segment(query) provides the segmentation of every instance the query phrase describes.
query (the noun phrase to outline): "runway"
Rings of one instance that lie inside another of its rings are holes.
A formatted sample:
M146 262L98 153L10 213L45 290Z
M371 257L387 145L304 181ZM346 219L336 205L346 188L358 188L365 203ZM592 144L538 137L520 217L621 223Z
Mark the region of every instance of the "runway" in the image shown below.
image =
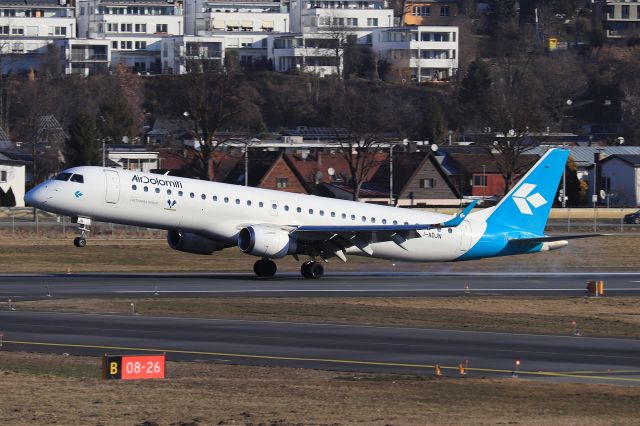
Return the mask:
M1 350L46 352L94 355L128 353L166 352L169 360L182 360L351 371L431 375L435 364L442 365L445 375L458 376L457 364L467 365L468 376L510 377L516 360L521 360L519 376L537 379L611 383L625 385L640 385L640 340L629 339L593 338L424 329L420 328L362 326L283 322L111 315L2 311L0 317L4 341Z
M640 273L515 273L387 273L332 273L319 280L305 280L297 274L281 274L271 279L260 279L248 274L204 274L200 273L186 274L54 274L0 275L0 300L36 300L46 298L48 294L58 298L85 298L124 297L131 298L160 297L371 297L426 296L431 297L460 295L467 291L481 295L576 296L585 294L586 282L590 280L604 280L606 294L619 296L640 295Z

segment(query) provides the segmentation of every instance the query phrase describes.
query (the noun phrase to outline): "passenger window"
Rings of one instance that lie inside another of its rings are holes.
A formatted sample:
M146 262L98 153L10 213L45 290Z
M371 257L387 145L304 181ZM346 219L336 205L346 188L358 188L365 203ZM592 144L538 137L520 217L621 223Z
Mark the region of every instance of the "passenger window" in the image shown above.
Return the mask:
M361 217L362 221L362 222L366 222L366 217L364 216Z
M206 200L206 195L205 194L201 194L201 198L202 200Z
M155 188L155 193L160 193L160 188Z
M277 207L277 204L273 203L272 205L272 209L274 210L277 209L278 205Z
M54 178L55 180L66 181L70 178L72 174L70 173L60 173Z
M319 212L321 216L324 216L324 212L325 211L321 210Z
M351 220L356 220L356 217L353 213L351 216Z
M376 219L372 217L371 219L371 223L375 223L376 221Z
M408 222L404 222L404 225L409 225Z
M313 214L313 209L310 209L308 210L309 214Z
M74 174L69 181L79 183L84 183L83 175Z
M284 208L285 211L289 211L289 206L287 205L285 205Z
M192 191L190 194L190 198L194 198L195 196L195 195Z
M167 195L171 195L172 193L173 192L169 189L167 189Z
M227 197L225 197L224 200L225 203L228 203L229 202L229 198Z
M137 185L132 185L132 190L135 190L133 191L137 190Z
M218 200L218 198L215 194L213 197L212 195L212 199L214 202Z
M397 219L396 221L395 219L393 222L393 225L397 225L398 223Z
M259 202L259 206L261 209L264 205L264 203L263 202Z
M387 220L386 219L382 219L382 224L387 224Z
M336 215L336 213L335 212L331 212L331 217L335 217Z
M346 219L346 217L347 217L345 213L342 213L341 216L342 219Z
M246 206L251 206L252 204L253 203L249 200L247 200L246 204L248 205Z
M241 201L239 200L241 199L236 199L235 202L238 206L239 205Z
M144 186L143 190L145 191L143 192L148 192L148 188L149 189L147 186Z
M296 211L299 213L301 213L302 209L299 207L297 207Z
M183 191L179 191L178 194L181 198L184 194Z

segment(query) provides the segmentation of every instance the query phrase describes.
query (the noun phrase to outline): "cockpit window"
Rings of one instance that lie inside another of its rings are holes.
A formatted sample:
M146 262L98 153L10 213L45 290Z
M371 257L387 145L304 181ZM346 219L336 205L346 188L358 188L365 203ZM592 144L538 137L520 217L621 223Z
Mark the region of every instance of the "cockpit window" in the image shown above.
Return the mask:
M83 175L75 174L71 177L70 181L73 182L80 183L84 183Z
M70 180L68 179L73 175L70 173L66 173L64 172L59 174L53 179L57 180L64 181Z

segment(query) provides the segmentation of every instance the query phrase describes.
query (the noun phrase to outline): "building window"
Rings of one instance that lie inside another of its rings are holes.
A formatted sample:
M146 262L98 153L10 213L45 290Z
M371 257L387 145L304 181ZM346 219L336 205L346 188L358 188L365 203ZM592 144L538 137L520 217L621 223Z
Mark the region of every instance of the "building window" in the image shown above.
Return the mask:
M147 42L145 41L136 41L135 44L135 49L138 50L146 50L147 44Z
M488 186L487 185L487 176L485 175L474 175L473 180L473 186L484 187Z
M288 178L276 178L276 188L287 188L288 186Z
M421 186L420 184L421 188L427 188L425 189L435 188L435 179L433 178L424 178L420 180Z
M120 32L128 32L128 33L132 32L132 24L128 23L130 24L121 23L123 24L120 24Z
M58 36L66 36L66 27L55 27L54 32L55 35Z
M356 18L346 18L347 26L352 27L357 27L358 25L358 19Z
M378 18L367 18L367 26L370 27L378 27Z
M24 35L24 28L21 27L11 28L11 34L14 35Z
M447 4L446 6L441 6L440 9L440 16L447 17L445 16L450 16L450 8Z
M8 35L10 31L9 28L9 26L0 26L0 34L4 35Z
M431 7L429 6L414 6L413 8L412 15L415 16L430 16L431 14Z
M135 24L135 32L138 33L146 33L146 24Z
M120 44L120 49L125 50L131 50L132 48L132 42L130 41L121 41Z
M117 49L118 47L118 42L116 41L112 41L112 49Z
M622 5L621 8L621 19L629 19L630 9L629 5Z
M167 33L168 31L168 25L166 24L156 24L156 33Z
M1 171L0 172L0 182L4 183L7 182L7 171L5 170Z

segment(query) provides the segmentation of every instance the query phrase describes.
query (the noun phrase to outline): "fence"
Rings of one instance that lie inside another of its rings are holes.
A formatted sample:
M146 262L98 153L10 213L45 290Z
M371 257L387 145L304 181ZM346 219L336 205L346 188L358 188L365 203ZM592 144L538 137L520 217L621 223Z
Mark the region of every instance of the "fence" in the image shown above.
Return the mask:
M568 208L564 209L552 209L547 226L547 231L556 233L567 232L604 232L627 233L640 233L640 224L627 224L623 222L624 215L636 211L636 209L622 208ZM56 215L46 212L29 208L0 208L0 236L27 234L45 237L65 237L77 234L77 225L71 222L71 218ZM165 231L150 228L99 222L92 222L90 237L107 238L165 238ZM443 209L419 209L454 215L459 209L441 208Z

